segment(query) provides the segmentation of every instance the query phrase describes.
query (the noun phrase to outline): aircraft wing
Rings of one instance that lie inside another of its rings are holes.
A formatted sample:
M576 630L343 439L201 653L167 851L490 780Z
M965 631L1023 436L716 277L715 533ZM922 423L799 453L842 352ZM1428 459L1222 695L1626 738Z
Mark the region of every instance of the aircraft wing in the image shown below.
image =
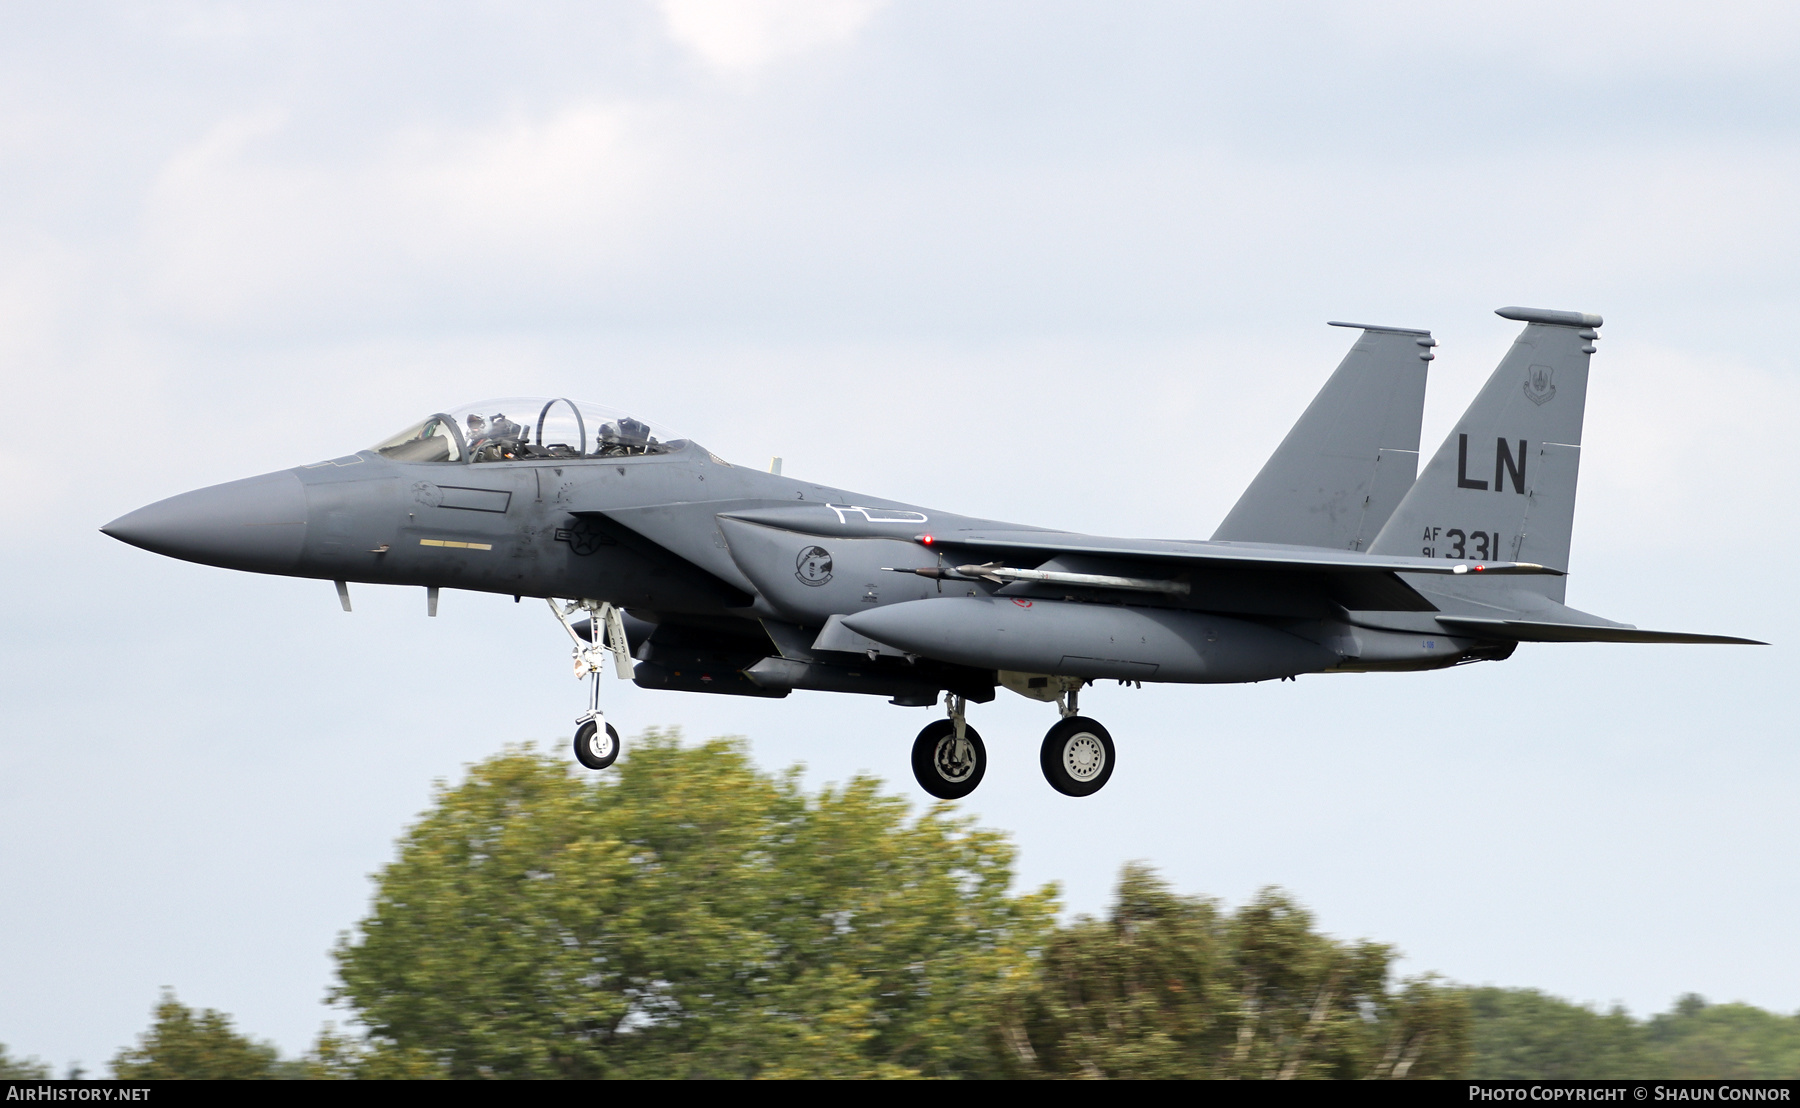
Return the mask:
M1438 615L1436 621L1451 631L1471 634L1482 638L1529 642L1581 642L1769 645L1763 642L1739 637L1644 630L1624 625L1594 625Z
M1042 556L1081 555L1180 563L1196 568L1286 570L1334 574L1379 574L1400 572L1451 575L1478 573L1485 575L1562 575L1562 571L1531 563L1502 562L1474 563L1412 556L1372 555L1318 548L1235 542L1125 539L1054 532L993 530L989 531L961 531L919 536L920 542L932 547L964 547L997 553L1014 551Z

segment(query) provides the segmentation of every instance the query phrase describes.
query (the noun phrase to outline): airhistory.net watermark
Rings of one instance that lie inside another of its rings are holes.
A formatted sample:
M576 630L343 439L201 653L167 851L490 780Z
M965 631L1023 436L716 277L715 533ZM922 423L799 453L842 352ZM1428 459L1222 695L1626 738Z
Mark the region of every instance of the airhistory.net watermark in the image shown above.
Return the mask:
M153 1089L143 1086L115 1086L47 1082L43 1083L16 1083L8 1085L5 1099L10 1102L126 1102L149 1101Z

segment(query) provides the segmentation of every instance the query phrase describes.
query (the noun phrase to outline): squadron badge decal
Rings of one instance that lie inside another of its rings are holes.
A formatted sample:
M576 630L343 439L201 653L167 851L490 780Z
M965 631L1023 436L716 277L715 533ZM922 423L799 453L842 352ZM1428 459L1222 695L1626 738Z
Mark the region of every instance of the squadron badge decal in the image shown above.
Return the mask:
M1524 395L1533 403L1540 406L1554 397L1556 390L1552 379L1553 371L1551 367L1542 365L1533 365L1529 367L1524 388Z
M796 578L809 587L818 587L829 583L832 578L832 557L829 551L820 546L812 545L801 550L796 561Z

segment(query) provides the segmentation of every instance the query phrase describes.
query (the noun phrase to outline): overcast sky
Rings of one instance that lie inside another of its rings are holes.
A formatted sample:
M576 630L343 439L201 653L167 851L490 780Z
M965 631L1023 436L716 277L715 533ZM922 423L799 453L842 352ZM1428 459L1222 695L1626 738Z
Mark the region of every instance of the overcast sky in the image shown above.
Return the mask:
M1438 338L1424 436L1433 449L1518 330L1491 312L1503 303L1600 312L1568 602L1639 626L1769 638L1771 648L1524 645L1508 663L1236 687L1095 688L1082 703L1119 741L1118 773L1096 798L1061 798L1040 779L1035 750L1054 710L1010 695L973 710L994 762L968 809L1015 837L1023 883L1061 882L1070 912L1103 911L1121 862L1149 859L1181 889L1239 903L1268 883L1289 888L1332 934L1397 943L1406 969L1655 1012L1681 992L1800 1009L1796 697L1795 303L1800 290L1800 10L1791 5L946 3L861 0L646 0L605 4L17 4L0 7L0 501L7 600L0 640L0 1043L93 1072L146 1025L162 985L297 1053L328 1018L329 946L366 911L372 874L440 779L514 741L559 751L585 695L568 673L566 638L541 606L452 592L429 622L420 591L357 587L351 616L324 584L177 563L104 538L99 524L165 495L363 448L432 411L498 394L567 395L633 410L739 462L950 511L1117 535L1207 536L1349 345L1327 318L1432 328ZM772 702L641 691L608 678L608 714L628 736L650 725L745 736L767 769L805 762L812 785L871 771L915 798L906 753L930 712L817 692Z

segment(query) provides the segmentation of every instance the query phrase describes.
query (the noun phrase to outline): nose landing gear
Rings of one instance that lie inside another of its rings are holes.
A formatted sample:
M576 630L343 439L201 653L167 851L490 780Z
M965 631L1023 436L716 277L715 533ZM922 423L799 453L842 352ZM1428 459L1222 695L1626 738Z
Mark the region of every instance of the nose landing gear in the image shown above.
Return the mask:
M920 787L935 798L950 800L963 798L973 792L984 776L988 758L979 732L967 725L965 717L966 701L961 695L949 694L947 698L951 718L936 721L922 730L912 746L912 767Z
M630 679L635 664L631 658L620 610L608 602L586 599L560 605L553 598L546 601L574 642L574 671L577 678L587 677L590 681L588 710L578 717L573 746L576 758L585 767L595 770L607 769L615 762L622 748L617 730L606 720L599 704L601 675L606 655L612 654L615 673L620 679ZM568 617L580 609L589 612L589 637L584 640Z

